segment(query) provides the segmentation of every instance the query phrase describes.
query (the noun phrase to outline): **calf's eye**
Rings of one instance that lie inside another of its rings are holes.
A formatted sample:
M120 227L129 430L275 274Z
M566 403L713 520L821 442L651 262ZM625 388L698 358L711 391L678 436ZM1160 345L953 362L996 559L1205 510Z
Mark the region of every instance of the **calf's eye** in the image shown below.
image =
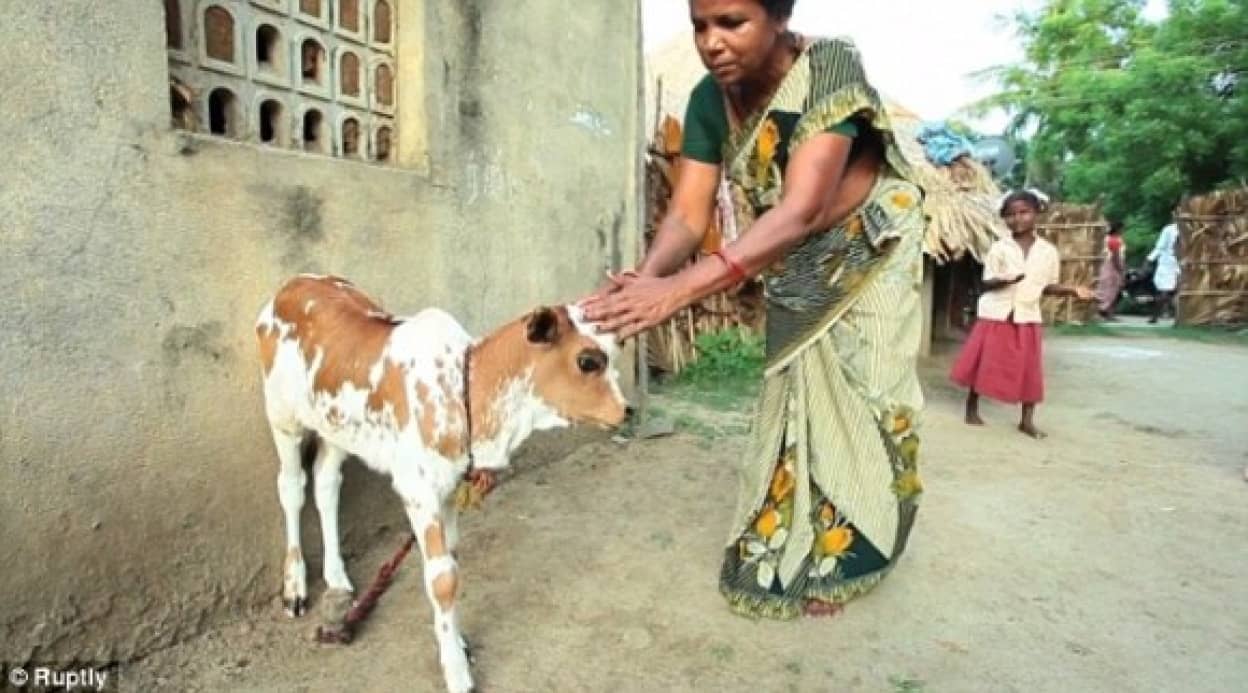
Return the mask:
M590 374L602 370L603 366L601 358L597 355L590 352L584 352L578 355L577 362L577 366L582 373Z

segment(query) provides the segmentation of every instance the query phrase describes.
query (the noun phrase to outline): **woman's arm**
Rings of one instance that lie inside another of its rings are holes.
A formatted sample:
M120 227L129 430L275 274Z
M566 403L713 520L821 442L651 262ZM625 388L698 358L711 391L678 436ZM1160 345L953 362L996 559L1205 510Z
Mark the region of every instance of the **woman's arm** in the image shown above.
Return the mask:
M837 220L824 218L824 212L831 207L843 177L853 140L841 135L825 133L813 137L801 146L788 163L781 201L757 219L750 231L722 250L729 264L729 281L725 282L725 262L717 258L707 258L678 275L676 288L685 306L713 293L736 283L741 277L730 277L738 269L746 276L752 276L782 257L814 230L824 228Z
M720 166L683 157L677 171L677 181L666 213L658 228L653 244L635 271L644 276L665 277L678 270L700 246L710 224L720 177Z
M706 296L734 285L777 260L814 230L833 224L834 204L847 165L852 139L843 135L826 133L814 136L795 151L788 162L782 199L777 205L757 219L749 231L721 251L722 257L709 257L661 280L649 275L631 279L616 293L591 299L584 304L588 319L597 323L602 331L613 332L622 340L660 323L676 311ZM647 257L648 273L666 268L660 261L676 257L683 246L673 245L652 261Z

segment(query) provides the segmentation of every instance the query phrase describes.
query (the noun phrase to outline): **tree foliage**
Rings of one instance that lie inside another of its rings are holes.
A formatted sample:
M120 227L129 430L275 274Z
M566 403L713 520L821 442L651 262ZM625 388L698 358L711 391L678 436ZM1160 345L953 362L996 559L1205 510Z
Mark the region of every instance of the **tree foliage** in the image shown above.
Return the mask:
M1039 11L1018 13L1009 19L1022 43L1024 61L988 71L1003 91L976 106L979 111L1002 106L1012 115L1010 135L1026 142L1026 182L1072 202L1101 201L1108 217L1126 220L1131 247L1139 252L1167 220L1183 195L1198 194L1248 178L1248 3L1243 0L1170 0L1168 17L1154 24L1141 17L1145 0L1049 0Z

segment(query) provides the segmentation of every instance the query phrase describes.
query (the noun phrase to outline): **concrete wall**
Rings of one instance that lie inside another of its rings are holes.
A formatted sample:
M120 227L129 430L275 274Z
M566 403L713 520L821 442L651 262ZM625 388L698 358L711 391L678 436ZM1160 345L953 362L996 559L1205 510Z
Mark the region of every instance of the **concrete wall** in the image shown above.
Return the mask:
M579 3L573 11L560 0L397 2L400 26L399 104L401 167L388 168L189 135L171 129L161 2L6 2L0 37L0 146L6 154L0 180L0 660L77 656L127 658L160 647L247 608L268 607L278 589L282 534L274 484L275 456L263 417L252 329L255 312L288 274L321 270L351 277L398 313L436 304L453 312L476 334L541 302L569 301L594 285L609 262L631 262L637 221L639 11L634 3ZM403 522L387 487L351 464L344 489L345 548L366 542L375 524ZM320 544L309 507L305 534L313 554Z

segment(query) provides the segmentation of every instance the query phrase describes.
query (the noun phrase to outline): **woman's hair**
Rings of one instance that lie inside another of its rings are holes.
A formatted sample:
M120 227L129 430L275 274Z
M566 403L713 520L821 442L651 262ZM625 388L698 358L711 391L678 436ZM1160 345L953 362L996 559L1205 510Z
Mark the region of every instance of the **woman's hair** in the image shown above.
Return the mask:
M1031 190L1021 189L1009 192L1002 200L999 207L999 215L1004 216L1006 210L1012 203L1021 201L1026 203L1030 206L1038 213L1043 211L1045 206L1040 196Z
M759 0L768 13L773 19L780 20L790 19L796 0Z
M1108 233L1113 234L1119 234L1122 232L1124 224L1121 220L1114 220L1109 222Z

